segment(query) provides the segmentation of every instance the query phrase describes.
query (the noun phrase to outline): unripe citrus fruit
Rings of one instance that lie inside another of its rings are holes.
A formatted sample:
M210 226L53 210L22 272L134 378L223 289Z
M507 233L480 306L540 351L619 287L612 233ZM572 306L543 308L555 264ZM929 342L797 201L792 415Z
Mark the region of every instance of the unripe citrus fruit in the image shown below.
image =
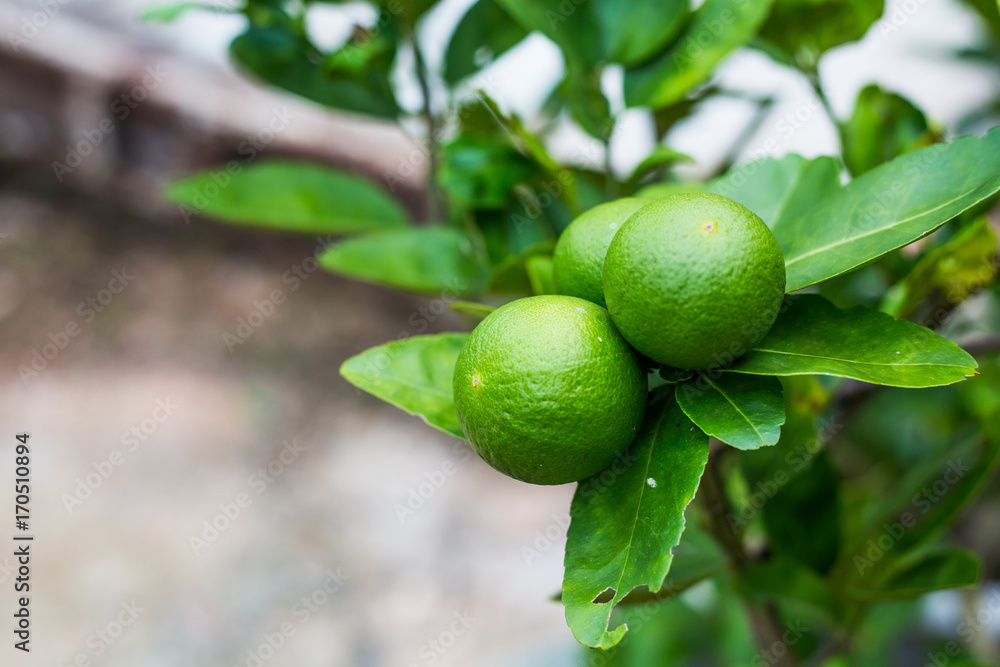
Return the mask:
M559 293L585 299L604 306L605 302L602 284L602 271L608 247L618 230L631 215L649 201L635 198L625 198L602 204L590 209L575 219L560 236L553 254L555 283Z
M660 363L680 368L703 369L723 365L750 350L769 330L777 316L785 289L785 264L777 241L762 220L747 208L727 198L709 193L687 193L669 196L644 205L624 225L610 245L604 266L603 285L610 315L626 340L640 352Z
M462 430L481 457L497 470L522 481L539 484L561 484L580 480L606 469L632 441L644 415L647 392L647 379L636 355L616 329L604 308L583 299L556 294L518 299L494 311L475 328L459 355L454 372L454 397Z

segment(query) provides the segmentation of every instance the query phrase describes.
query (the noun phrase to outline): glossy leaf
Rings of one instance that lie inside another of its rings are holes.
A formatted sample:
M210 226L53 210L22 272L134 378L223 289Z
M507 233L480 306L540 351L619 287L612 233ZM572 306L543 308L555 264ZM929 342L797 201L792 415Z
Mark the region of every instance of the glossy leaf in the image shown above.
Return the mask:
M270 161L241 167L233 174L223 165L185 178L170 184L167 193L168 198L199 213L228 222L312 234L345 233L406 226L407 215L401 205L385 191L363 178L316 164L280 161Z
M893 287L886 296L881 309L897 317L907 317L916 306L936 289L943 291L945 300L951 304L960 303L976 291L992 283L997 273L997 267L994 260L997 250L997 237L985 219L980 217L941 246L930 251L914 267L902 282Z
M764 375L833 375L879 384L904 387L926 387L950 384L974 375L977 365L974 359L955 344L923 327L862 307L841 310L819 295L804 294L787 297L781 313L771 330L753 350L735 361L728 371Z
M320 265L328 271L356 279L397 288L428 293L441 293L453 297L460 294L475 294L484 288L488 272L479 262L468 238L456 229L444 227L421 227L375 233L346 240L324 251L320 257Z
M1000 131L999 127L983 137L962 137L949 144L937 144L909 153L860 176L841 189L818 193L814 205L792 211L784 210L781 216L769 222L786 259L787 291L793 291L849 271L927 234L954 217L1000 191Z
M551 256L538 254L530 256L525 259L525 267L532 288L532 292L536 295L557 294L553 274L553 261Z
M453 377L455 362L469 334L448 333L439 335L416 336L371 348L345 361L340 369L341 375L355 386L411 414L421 417L426 423L458 438L464 438L459 423L453 397Z
M884 0L776 0L771 14L761 30L761 37L771 42L789 54L807 58L810 62L815 62L819 54L835 46L860 39L874 22L883 14Z
M595 7L602 30L603 50L608 60L621 63L627 66L637 64L653 56L671 40L683 26L688 14L688 0L595 0Z
M852 116L841 127L844 160L850 172L856 176L866 172L898 156L934 142L936 135L929 129L927 121L922 112L906 99L899 95L885 90L876 85L869 85L862 89L858 96Z
M673 557L668 575L660 589L656 591L651 591L641 587L630 592L619 604L623 606L644 603L651 600L662 601L672 599L700 581L725 573L727 569L727 563L725 558L714 539L701 530L695 520L689 520L686 525L679 544L672 550Z
M326 106L382 118L393 119L398 115L399 109L392 92L388 74L392 61L391 52L381 66L368 68L362 78L331 71L309 53L312 48L301 37L274 27L252 27L232 41L230 51L234 59L243 69L265 82ZM344 48L357 48L350 45Z
M679 101L693 88L705 81L724 58L751 38L767 16L773 0L707 0L696 12L680 37L662 55L645 65L625 72L625 98L627 106L647 106L662 108Z
M453 84L481 69L526 37L528 32L518 23L494 0L478 0L475 4L470 8L458 25L446 51L444 69L444 77L447 82Z
M567 621L577 639L588 646L608 648L618 643L626 632L624 624L609 630L608 625L613 608L635 588L645 586L654 591L661 590L672 563L671 549L679 543L685 525L684 512L694 495L708 459L708 438L689 421L671 396L659 403L651 405L639 434L627 453L609 469L612 479L605 474L599 474L579 484L571 506L571 521L567 538L563 595Z
M713 372L700 374L677 387L677 400L683 411L702 431L738 449L749 450L777 443L780 436L780 426L785 422L784 406L781 383L777 378Z

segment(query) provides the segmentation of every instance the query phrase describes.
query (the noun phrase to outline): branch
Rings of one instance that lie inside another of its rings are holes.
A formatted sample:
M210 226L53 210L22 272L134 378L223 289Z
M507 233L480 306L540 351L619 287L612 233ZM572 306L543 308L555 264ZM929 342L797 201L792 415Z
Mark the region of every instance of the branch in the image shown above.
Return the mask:
M436 178L438 169L439 157L438 134L439 130L437 120L432 107L430 83L430 73L420 47L415 32L412 39L415 61L415 69L422 97L422 115L426 124L427 132L427 140L426 147L429 158L429 162L427 178L427 216L432 221L440 221L443 209L440 191L437 186Z

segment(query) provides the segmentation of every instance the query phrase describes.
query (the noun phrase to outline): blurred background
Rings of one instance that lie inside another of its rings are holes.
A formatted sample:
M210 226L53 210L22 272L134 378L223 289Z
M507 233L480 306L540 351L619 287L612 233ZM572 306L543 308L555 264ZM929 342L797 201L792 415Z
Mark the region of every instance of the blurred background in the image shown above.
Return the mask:
M140 22L138 15L160 2L141 0L0 0L0 422L9 455L16 432L29 431L34 453L33 639L31 656L0 647L0 664L172 667L182 665L366 666L453 665L576 665L583 660L556 601L572 487L526 486L493 472L461 443L350 387L336 371L346 357L400 335L470 328L439 303L318 272L310 259L323 240L233 228L185 214L162 196L170 180L245 154L248 144L261 155L300 157L348 168L394 190L416 219L425 215L424 165L398 170L416 144L395 126L325 109L247 80L228 63L227 46L244 24L238 17L190 12L171 25ZM820 68L835 113L847 118L862 87L875 82L912 100L946 136L981 132L994 123L981 113L1000 93L997 65L954 54L984 41L984 23L965 3L942 0L893 2L861 41L833 50ZM836 133L807 84L756 51L740 50L725 61L716 79L729 89L774 99L764 112L740 98L714 99L670 131L670 146L696 159L678 170L685 178L707 177L725 163L795 152L808 156L838 153ZM499 104L537 126L546 96L562 77L562 58L553 44L537 33L485 69L481 79ZM544 121L551 152L562 160L629 173L657 141L648 113L625 110L606 149L564 117ZM313 39L328 45L346 39L355 23L374 20L374 9L350 5L316 8ZM440 63L448 37L471 3L447 0L420 27L430 64ZM926 597L920 622L928 628L953 627L964 605L960 593ZM0 614L13 613L13 556L0 556ZM976 525L986 549L995 548L1000 520L993 504ZM419 106L418 83L399 74L399 102ZM288 298L269 312L259 306L276 288ZM236 331L258 309L263 315L247 337ZM997 641L999 618L976 640ZM12 454L0 461L4 480L12 479ZM697 590L684 603L694 615L701 608ZM726 152L750 128L736 156Z

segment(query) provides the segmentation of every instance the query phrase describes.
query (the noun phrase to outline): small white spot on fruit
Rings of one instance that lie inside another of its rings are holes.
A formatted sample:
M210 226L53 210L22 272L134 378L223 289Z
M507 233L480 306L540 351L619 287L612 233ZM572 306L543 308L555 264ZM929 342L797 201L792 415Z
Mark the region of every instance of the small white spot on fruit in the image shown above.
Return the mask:
M580 307L576 307L576 309L575 310L581 313L582 313L586 314L586 310L584 308Z
M647 485L651 487L652 488L656 488L657 484L656 480L651 477L646 480Z
M598 338L599 342L603 342L603 338L599 337Z
M717 223L713 221L709 221L702 225L702 230L706 233L710 234L715 232L717 229Z
M471 380L471 384L473 388L478 387L481 383L481 375L477 373L472 376Z

